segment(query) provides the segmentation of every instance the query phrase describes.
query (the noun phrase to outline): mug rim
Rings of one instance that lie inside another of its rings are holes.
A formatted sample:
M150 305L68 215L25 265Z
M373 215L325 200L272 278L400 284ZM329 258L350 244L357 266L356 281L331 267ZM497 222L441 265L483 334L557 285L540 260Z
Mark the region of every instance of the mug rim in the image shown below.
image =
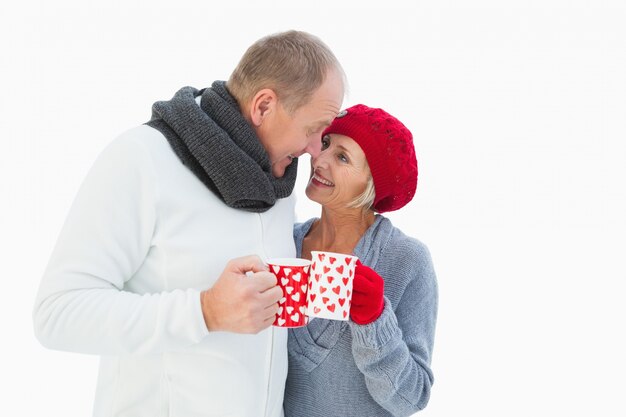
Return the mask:
M350 254L341 253L326 251L321 251L313 250L312 252L311 250L311 255L316 254L323 254L341 256L355 258L359 259L358 258L356 255Z
M311 260L300 258L290 258L272 258L267 260L265 264L285 267L303 267L310 266L312 262Z

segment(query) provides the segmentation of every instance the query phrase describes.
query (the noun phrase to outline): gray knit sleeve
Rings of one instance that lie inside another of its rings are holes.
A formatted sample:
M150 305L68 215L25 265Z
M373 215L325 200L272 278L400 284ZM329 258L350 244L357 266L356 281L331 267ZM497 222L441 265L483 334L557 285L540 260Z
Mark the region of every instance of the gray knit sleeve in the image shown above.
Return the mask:
M389 298L385 297L385 306L382 314L376 321L364 326L349 322L353 337L352 350L357 367L363 373L369 393L376 402L395 416L409 416L425 407L429 399L433 376L430 366L433 345L438 299L436 279L429 252L425 246L419 243L411 245L411 253L396 247L393 268L386 267L385 262L380 263L379 273L386 281L391 278L384 275L392 273L401 274L400 280L409 279L394 310ZM398 269L398 262L403 259L402 267Z

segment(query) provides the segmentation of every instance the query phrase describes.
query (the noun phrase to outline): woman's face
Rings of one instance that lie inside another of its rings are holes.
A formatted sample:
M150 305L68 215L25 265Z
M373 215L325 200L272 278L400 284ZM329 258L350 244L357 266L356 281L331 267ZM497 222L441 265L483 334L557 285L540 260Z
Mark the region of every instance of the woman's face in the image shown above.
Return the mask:
M311 157L312 173L305 192L308 198L328 208L341 209L345 208L365 191L370 172L364 152L354 140L347 136L336 134L332 134L322 137L322 150L318 157Z

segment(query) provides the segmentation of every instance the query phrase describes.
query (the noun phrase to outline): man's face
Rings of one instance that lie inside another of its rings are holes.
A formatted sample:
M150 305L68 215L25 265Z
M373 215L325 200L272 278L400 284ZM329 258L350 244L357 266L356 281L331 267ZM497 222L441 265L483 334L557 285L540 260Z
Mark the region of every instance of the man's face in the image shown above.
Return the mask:
M275 111L260 127L257 133L269 156L272 166L272 174L277 178L283 176L287 167L291 164L292 158L301 156L305 152L317 157L321 149L321 133L330 124L340 110L344 93L343 81L341 77L336 71L331 71L325 81L315 93L307 104L298 108L292 115L287 112L279 101Z

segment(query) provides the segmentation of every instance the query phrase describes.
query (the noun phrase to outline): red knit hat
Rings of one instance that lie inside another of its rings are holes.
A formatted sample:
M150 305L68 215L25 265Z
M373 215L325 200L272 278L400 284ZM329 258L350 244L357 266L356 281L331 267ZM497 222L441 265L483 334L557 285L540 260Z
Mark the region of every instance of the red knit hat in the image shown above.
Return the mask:
M397 210L410 202L415 193L418 174L416 157L411 132L397 119L381 109L368 107L360 103L339 113L330 126L324 130L322 136L329 134L340 134L351 138L356 141L364 152L372 175L375 189L375 199L373 205L374 210L380 213Z

